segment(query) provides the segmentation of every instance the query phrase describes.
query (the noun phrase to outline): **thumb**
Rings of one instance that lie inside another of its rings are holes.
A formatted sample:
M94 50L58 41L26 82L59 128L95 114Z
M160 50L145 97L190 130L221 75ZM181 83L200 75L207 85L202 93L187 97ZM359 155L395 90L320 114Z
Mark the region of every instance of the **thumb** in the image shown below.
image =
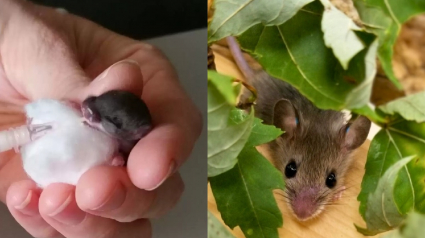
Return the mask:
M131 60L123 60L114 64L108 68L104 71L97 77L86 87L82 90L78 96L79 101L84 101L87 97L92 96L97 96L108 91L113 90L123 90L131 92L139 96L141 96L143 89L143 78L139 64L135 61Z

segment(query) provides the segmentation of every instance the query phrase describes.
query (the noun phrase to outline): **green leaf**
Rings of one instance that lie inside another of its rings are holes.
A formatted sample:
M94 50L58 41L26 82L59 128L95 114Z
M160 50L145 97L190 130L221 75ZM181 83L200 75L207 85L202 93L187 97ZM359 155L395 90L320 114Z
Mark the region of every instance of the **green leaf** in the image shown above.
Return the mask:
M267 125L263 124L261 119L254 117L254 119L249 137L244 147L252 147L264 144L270 142L275 139L284 133L281 130L272 125ZM233 109L230 114L230 121L234 124L239 124L244 121L245 121L248 115L242 111L237 109Z
M259 120L256 120L254 128L258 128L254 130L262 133L256 136L245 146L238 157L238 162L234 168L229 171L218 176L210 178L210 184L220 212L225 223L232 229L237 226L241 228L247 238L278 238L278 233L277 228L283 225L282 215L278 207L272 191L275 189L284 189L283 175L251 145L260 144L268 141L273 137L277 135L278 130L274 127L261 124Z
M408 215L406 220L402 226L401 225L399 229L386 235L382 238L422 238L424 233L425 233L425 215L417 213L418 212L413 212Z
M368 48L361 60L363 65L356 68L358 69L363 69L359 72L362 74L358 77L364 80L348 94L346 100L346 108L358 108L368 104L371 97L373 82L377 71L376 60L376 54L378 46L378 40L376 39ZM362 56L361 52L359 55Z
M232 86L233 80L231 77L218 73L215 71L209 70L208 73L208 80L213 83L218 90L224 97L227 101L227 103L231 105L235 105L236 104L236 100L238 96L239 91L234 89L236 88Z
M354 3L359 13L361 19L364 23L367 30L374 33L379 36L380 47L379 48L378 55L383 68L391 81L400 89L402 88L393 71L392 65L393 47L401 28L401 25L410 18L415 15L425 11L425 1L421 0L407 0L403 1L397 0L355 0Z
M396 113L400 115L405 119L415 121L419 123L425 121L425 92L422 92L414 94L392 101L379 107L379 109L388 114L394 115Z
M405 169L406 164L411 161L414 157L412 156L403 159L397 162L385 171L384 175L380 178L375 191L369 195L367 203L367 209L365 214L365 218L367 226L367 232L363 229L358 229L358 231L362 232L366 235L375 235L382 232L387 231L399 226L405 218L404 214L400 213L394 199L394 195L393 195L400 170Z
M237 157L245 145L251 133L254 116L252 111L251 114L238 124L233 123L229 123L226 127L218 129L212 129L208 128L208 176L210 177L218 175L227 171L234 167L237 162ZM242 110L234 109L233 110L240 114L244 113ZM214 118L209 117L209 120L214 120Z
M251 132L251 128L253 123L254 117L252 113L248 116L246 115L240 110L236 110L233 103L237 95L232 84L231 78L226 76L221 75L215 72L209 71L208 74L208 145L208 175L209 177L218 175L231 169L237 162L237 157L247 141ZM230 118L236 114L235 113L243 114L245 115L238 123L234 123ZM236 111L231 114L232 109Z
M209 26L209 42L216 41L231 35L236 36L244 32L256 24L261 23L265 25L278 25L283 23L292 17L305 5L313 1L314 0L217 0L214 2L215 12L213 18Z
M219 220L209 211L208 212L208 238L235 238Z
M382 123L386 123L386 119L384 118L380 115L368 105L360 108L354 109L353 108L352 112L362 115L366 116L367 117L372 121L378 124Z
M326 46L332 48L334 54L338 59L345 70L346 70L351 59L358 53L365 48L365 46L361 39L358 37L354 31L361 31L362 29L356 25L354 21L342 12L335 7L329 0L320 0L325 8L325 10L323 14L321 26L324 33L324 40Z
M246 144L246 147L255 146L263 144L270 142L275 139L279 136L283 134L283 132L279 129L273 126L265 126L262 124L262 120L258 119L259 118L254 118L254 121L252 129L251 134Z
M399 116L393 116L388 124L375 136L370 145L364 175L358 200L360 201L360 213L367 223L375 221L366 214L372 209L377 209L370 205L370 197L378 188L378 183L388 169L403 158L410 156L416 156L417 159L409 163L400 171L396 180L393 198L398 210L401 215L407 214L412 209L425 213L425 123L416 123L411 121L407 121ZM390 229L390 225L379 229ZM391 209L387 205L385 209Z
M208 130L217 130L225 128L227 126L228 120L229 115L233 105L228 104L224 97L213 83L208 82L208 96L207 94L208 100Z
M238 38L242 48L257 56L259 62L270 75L288 82L319 107L325 109L333 109L338 110L346 108L360 108L369 102L373 80L376 70L374 59L376 47L373 43L376 37L369 33L357 32L357 34L367 46L350 61L348 70L344 70L329 48L325 44L321 27L321 14L324 10L320 2L316 1L306 6L306 10L300 11L293 17L282 25L269 27L259 24L247 31Z

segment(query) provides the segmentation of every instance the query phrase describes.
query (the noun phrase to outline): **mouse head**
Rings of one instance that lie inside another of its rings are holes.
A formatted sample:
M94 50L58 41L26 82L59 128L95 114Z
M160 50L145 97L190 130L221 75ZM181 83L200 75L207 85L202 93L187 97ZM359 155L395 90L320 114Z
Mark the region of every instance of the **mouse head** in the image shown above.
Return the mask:
M289 100L283 99L276 103L274 107L273 124L286 132L272 144L274 153L273 158L276 165L284 175L286 184L286 197L290 209L299 220L307 220L318 215L323 210L325 205L330 203L341 194L344 189L344 178L346 171L350 164L350 154L366 140L371 124L367 118L362 116L347 124L342 113L330 110L320 110L310 105L305 105L302 110L297 110Z
M112 136L124 141L135 141L139 140L151 130L151 117L148 108L141 98L129 92L123 91L113 90L96 97L93 96L86 99L82 104L82 109L83 115L90 125L107 133Z

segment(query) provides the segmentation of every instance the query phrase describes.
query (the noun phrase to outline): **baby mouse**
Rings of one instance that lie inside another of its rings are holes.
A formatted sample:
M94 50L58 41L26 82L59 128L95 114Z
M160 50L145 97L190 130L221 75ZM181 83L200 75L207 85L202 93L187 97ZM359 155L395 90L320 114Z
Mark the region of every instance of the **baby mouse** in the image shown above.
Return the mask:
M123 155L125 162L134 145L149 132L152 128L152 121L148 107L146 105L141 98L129 92L123 91L113 90L96 97L92 96L83 101L81 108L84 117L89 125L110 135L119 140L119 152Z
M235 38L227 37L227 43L238 66L244 75L248 83L256 89L257 97L254 107L256 116L263 120L265 124L273 125L286 132L268 145L274 165L284 174L286 186L285 196L289 209L299 221L305 221L317 216L324 210L325 206L339 198L345 189L344 178L351 161L351 153L363 144L367 137L371 126L370 120L364 116L360 116L353 121L347 122L342 112L331 110L323 110L318 108L291 85L281 80L272 77L262 70L254 70L247 62L243 55ZM252 94L247 90L243 90L240 99L241 105Z

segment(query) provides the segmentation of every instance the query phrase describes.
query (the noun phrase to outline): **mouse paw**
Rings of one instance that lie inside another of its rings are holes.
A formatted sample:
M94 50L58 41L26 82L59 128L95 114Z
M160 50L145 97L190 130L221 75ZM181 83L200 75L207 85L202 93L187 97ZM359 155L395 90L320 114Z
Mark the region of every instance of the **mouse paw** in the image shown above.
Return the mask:
M112 166L120 167L125 165L125 161L123 156L119 154L120 155L115 155L111 161L110 164Z
M345 186L342 186L337 193L333 196L332 201L338 201L342 196L342 195L344 192L346 188Z

